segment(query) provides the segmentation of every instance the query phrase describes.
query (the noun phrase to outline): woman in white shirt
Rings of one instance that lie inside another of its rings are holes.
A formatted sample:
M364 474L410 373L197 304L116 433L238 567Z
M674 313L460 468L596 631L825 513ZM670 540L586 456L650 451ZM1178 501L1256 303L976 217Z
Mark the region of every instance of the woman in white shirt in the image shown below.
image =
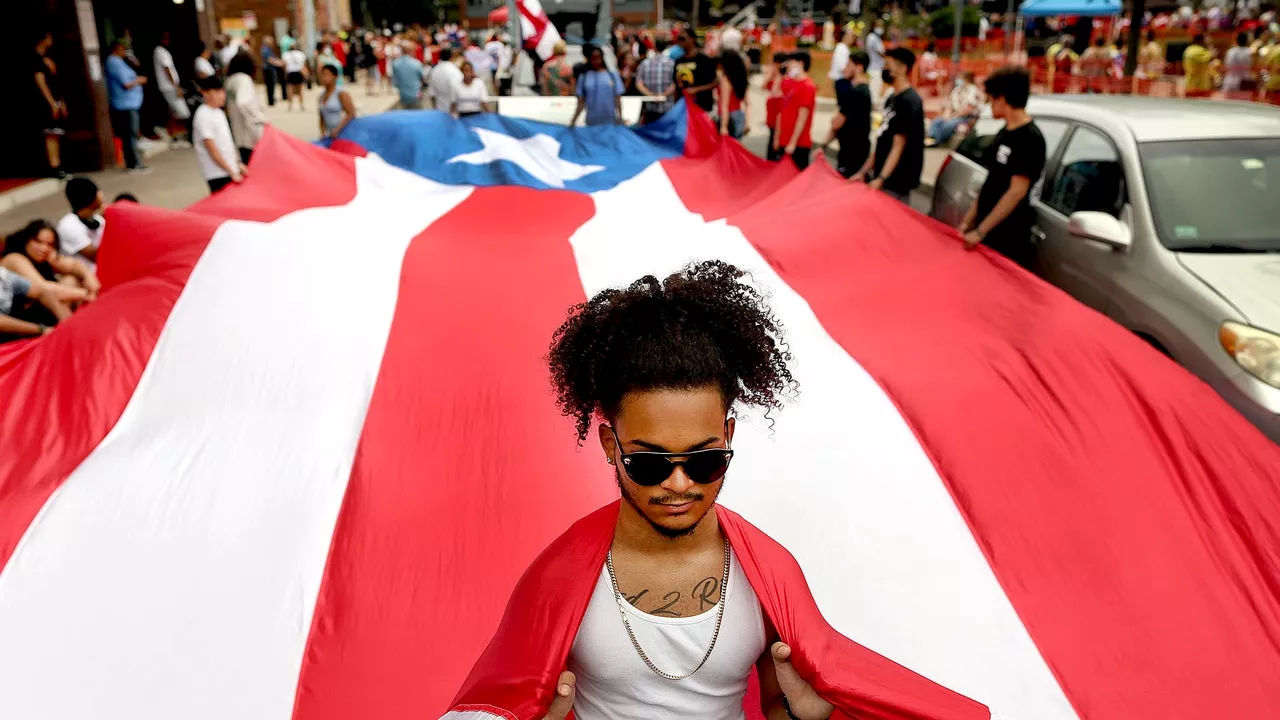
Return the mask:
M297 99L300 109L305 111L305 103L303 97L302 89L307 77L307 58L305 53L295 47L284 53L282 59L286 80L287 92L286 96L289 109L293 110L293 100Z
M453 114L458 117L464 117L481 113L486 110L484 100L487 95L487 88L484 82L479 80L470 62L463 62L461 68L463 76L460 82L454 90L452 109Z
M257 92L255 83L256 65L248 52L242 51L232 58L228 66L228 76L225 86L227 97L225 110L233 137L242 163L248 164L253 150L263 135L267 121L261 97Z

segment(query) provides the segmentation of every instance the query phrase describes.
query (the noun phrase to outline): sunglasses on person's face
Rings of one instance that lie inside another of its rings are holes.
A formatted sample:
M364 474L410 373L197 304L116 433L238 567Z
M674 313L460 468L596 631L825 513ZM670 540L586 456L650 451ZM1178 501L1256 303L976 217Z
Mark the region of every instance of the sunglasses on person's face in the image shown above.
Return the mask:
M734 454L731 448L710 448L680 453L673 453L650 451L622 453L621 460L624 471L631 480L638 485L648 487L657 486L669 478L677 467L681 467L690 480L698 484L711 484L723 478ZM620 451L621 443L614 429L610 428Z

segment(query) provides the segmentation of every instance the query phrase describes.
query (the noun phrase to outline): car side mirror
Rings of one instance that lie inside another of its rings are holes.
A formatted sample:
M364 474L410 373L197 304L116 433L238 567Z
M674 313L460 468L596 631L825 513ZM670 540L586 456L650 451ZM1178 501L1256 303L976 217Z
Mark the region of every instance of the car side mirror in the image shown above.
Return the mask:
M1074 236L1102 243L1118 251L1126 251L1132 245L1132 235L1129 229L1116 218L1107 213L1095 211L1079 211L1071 214L1068 219L1068 231Z

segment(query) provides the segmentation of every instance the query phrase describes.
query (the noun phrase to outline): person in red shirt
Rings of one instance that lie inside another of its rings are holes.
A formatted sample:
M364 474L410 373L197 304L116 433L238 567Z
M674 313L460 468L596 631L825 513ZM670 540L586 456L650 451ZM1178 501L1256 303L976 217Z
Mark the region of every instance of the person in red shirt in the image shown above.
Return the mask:
M764 84L769 93L766 103L766 122L770 134L767 149L767 160L776 161L781 158L780 150L775 148L775 139L778 123L786 88L789 83L786 74L788 55L780 52L774 54L770 63Z
M816 85L807 74L812 62L808 52L800 51L790 55L786 60L788 82L783 86L783 95L778 124L778 132L773 136L772 145L776 154L789 156L798 169L803 170L808 166L812 147L811 130L816 100Z

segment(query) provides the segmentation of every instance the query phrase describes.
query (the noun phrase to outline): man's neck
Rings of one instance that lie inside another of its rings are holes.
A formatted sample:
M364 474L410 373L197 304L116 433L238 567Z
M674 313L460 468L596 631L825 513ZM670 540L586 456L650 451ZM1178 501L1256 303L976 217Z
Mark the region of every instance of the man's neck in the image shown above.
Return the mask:
M855 73L851 79L852 84L856 86L861 85L868 84L868 76L864 73Z
M1006 130L1013 130L1030 123L1032 119L1025 109L1011 109L1006 124Z
M691 533L673 539L656 531L642 515L624 499L620 507L620 513L613 540L614 546L648 555L682 555L702 549L710 545L718 545L723 542L714 505Z
M96 209L92 208L86 208L75 212L74 214L83 219L87 220L95 216L97 213Z
M893 85L895 92L899 93L910 87L910 82L906 79L897 79Z

